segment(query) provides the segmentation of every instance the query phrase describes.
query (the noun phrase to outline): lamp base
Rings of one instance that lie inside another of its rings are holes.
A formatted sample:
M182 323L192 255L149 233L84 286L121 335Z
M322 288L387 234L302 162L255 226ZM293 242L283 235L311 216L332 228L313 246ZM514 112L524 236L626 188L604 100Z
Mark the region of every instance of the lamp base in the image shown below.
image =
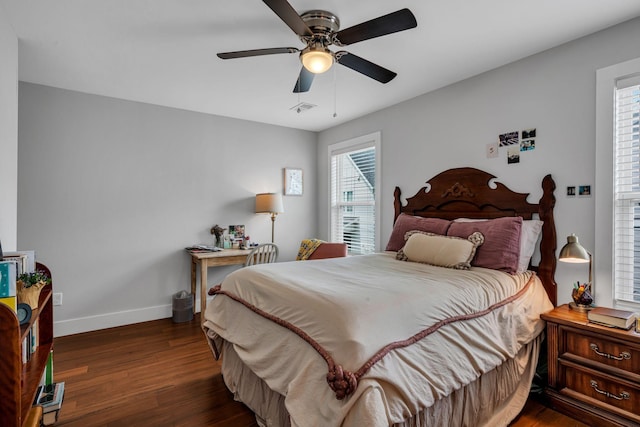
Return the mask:
M572 310L580 312L587 312L591 310L596 307L593 304L589 305L577 304L574 302L570 302L568 307Z

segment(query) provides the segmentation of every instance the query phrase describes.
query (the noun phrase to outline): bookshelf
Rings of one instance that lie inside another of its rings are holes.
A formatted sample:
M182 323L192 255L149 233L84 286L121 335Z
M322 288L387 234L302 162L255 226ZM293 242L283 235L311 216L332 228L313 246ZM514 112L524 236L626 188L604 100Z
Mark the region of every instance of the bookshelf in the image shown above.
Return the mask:
M33 310L30 322L20 326L17 316L13 310L4 304L0 304L0 426L15 427L27 427L30 421L37 417L29 416L36 393L41 381L50 352L53 347L53 321L52 284L42 288L39 299L38 308ZM37 320L38 324L38 346L27 362L23 364L22 343ZM51 278L50 270L42 264L36 263L36 270L45 270Z

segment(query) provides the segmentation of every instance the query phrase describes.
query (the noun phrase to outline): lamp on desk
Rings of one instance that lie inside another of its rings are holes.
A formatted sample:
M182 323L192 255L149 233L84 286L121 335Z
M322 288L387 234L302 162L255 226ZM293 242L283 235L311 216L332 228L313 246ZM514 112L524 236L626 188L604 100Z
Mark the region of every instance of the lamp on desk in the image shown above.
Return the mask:
M274 241L274 230L275 220L278 213L284 213L282 198L281 194L277 193L261 193L256 195L255 212L258 213L267 213L271 214L272 226L272 244Z
M592 307L594 292L592 278L592 254L589 252L579 243L578 238L575 234L572 234L567 237L567 243L562 248L559 255L559 261L570 263L589 263L589 279L582 293L579 289L574 289L572 293L574 303L569 305L571 308L584 311Z

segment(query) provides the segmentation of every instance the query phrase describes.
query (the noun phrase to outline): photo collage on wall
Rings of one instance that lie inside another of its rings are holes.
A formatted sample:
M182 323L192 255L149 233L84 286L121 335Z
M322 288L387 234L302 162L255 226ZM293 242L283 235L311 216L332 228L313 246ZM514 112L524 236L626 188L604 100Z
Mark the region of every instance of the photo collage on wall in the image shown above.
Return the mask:
M575 197L576 195L580 197L590 197L591 195L591 185L581 185L579 186L567 186L567 197Z
M532 128L519 131L513 131L500 134L496 143L488 144L486 152L488 158L497 158L499 153L499 148L505 147L507 150L507 164L513 164L520 163L520 159L521 153L530 151L535 149L536 128Z

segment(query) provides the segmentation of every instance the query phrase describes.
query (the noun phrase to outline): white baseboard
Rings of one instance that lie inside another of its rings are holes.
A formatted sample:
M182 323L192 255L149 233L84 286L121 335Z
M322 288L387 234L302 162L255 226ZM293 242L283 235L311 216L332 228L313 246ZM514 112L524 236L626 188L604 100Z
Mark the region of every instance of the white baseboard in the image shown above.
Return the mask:
M59 321L54 321L54 337L59 337L115 327L160 319L169 318L173 316L172 307L171 303L166 305L156 306L137 309L84 317ZM194 313L199 312L200 304L199 299L197 299L194 308Z

